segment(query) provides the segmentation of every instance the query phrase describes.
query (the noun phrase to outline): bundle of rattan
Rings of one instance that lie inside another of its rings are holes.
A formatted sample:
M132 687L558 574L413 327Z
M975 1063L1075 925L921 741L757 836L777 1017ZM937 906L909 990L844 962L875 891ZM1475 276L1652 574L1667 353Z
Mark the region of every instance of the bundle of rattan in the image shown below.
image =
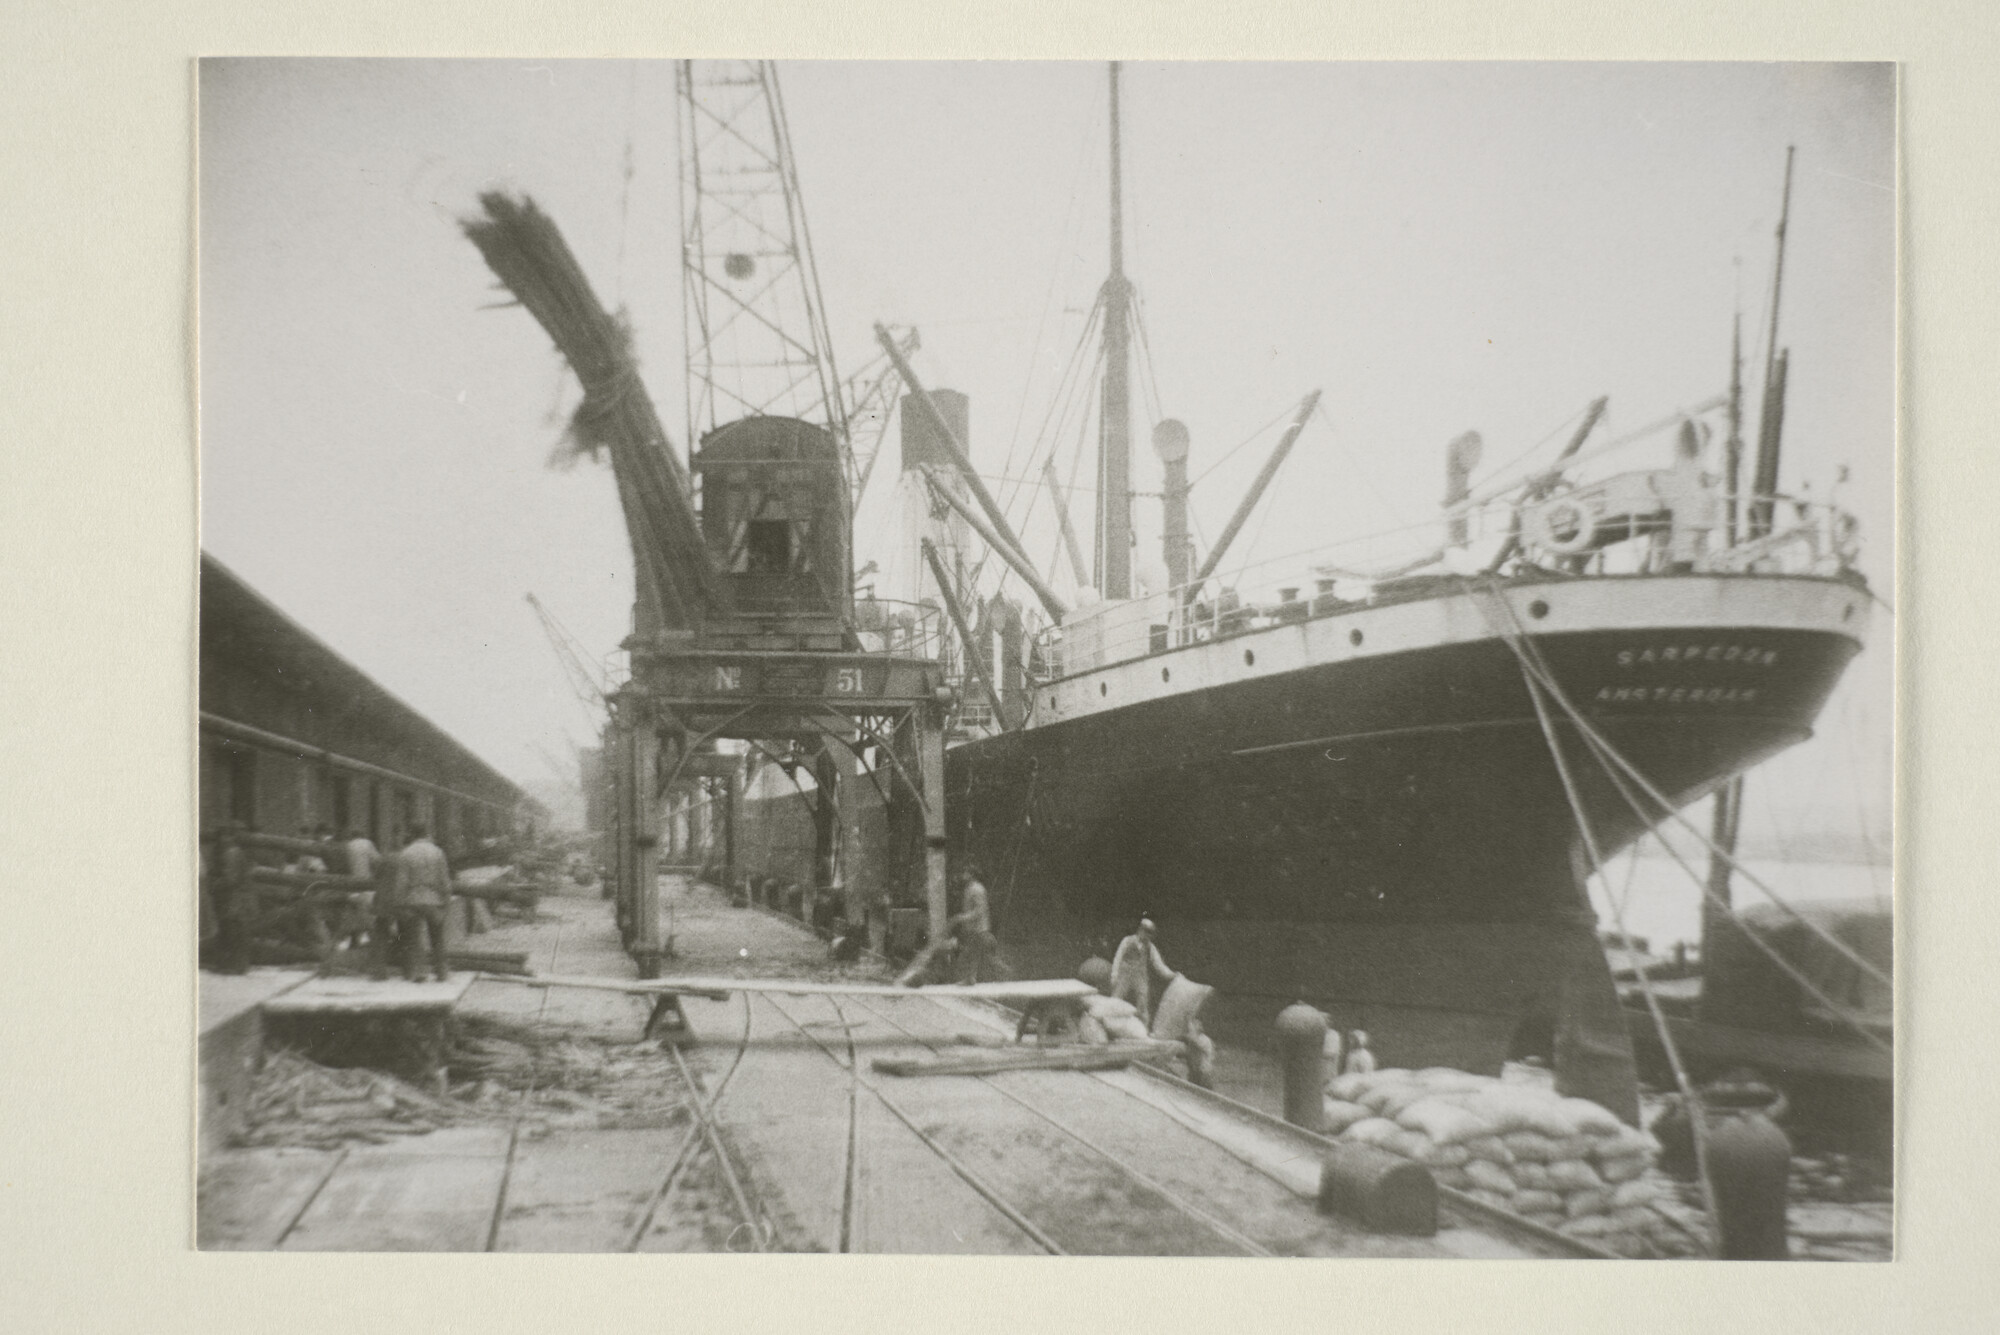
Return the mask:
M609 453L635 558L641 600L649 603L664 628L686 627L719 605L720 587L701 535L684 470L674 454L633 361L627 328L604 309L555 224L530 200L495 191L480 195L484 215L461 224L499 279L538 320L573 368L585 394L570 423L567 444L571 453Z

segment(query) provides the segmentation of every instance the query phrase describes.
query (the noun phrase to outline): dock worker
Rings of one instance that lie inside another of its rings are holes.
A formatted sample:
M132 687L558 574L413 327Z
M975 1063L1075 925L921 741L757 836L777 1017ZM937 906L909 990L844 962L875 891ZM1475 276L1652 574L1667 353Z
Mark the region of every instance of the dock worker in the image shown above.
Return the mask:
M344 875L374 880L382 857L373 842L354 826L348 826L340 832L339 840L335 845ZM349 911L346 917L347 940L351 947L359 947L363 937L371 932L374 915L374 890L362 890L351 895L348 901Z
M251 859L239 840L243 830L239 823L229 820L216 830L214 859L211 865L211 895L217 919L218 937L214 954L216 970L223 973L245 974L248 970L250 920L256 908L255 891L250 881Z
M1004 972L997 940L991 931L991 915L988 894L976 867L968 866L959 873L960 911L949 920L960 947L959 960L964 980L970 983L998 980Z
M392 885L386 893L389 911L399 943L404 977L410 981L421 981L418 963L418 937L427 934L433 974L439 983L450 980L444 928L450 893L450 872L445 853L429 839L427 828L419 822L410 827L410 840L394 859ZM376 920L378 931L383 925L385 892L379 888L376 894ZM385 977L387 945L376 956L375 977Z
M1369 1046L1369 1035L1364 1031L1356 1030L1349 1035L1346 1052L1341 1063L1341 1074L1373 1074L1377 1068L1376 1058Z
M1177 976L1164 962L1154 942L1156 927L1151 918L1142 918L1135 933L1127 936L1119 943L1112 962L1112 996L1130 1002L1150 1026L1152 1018L1152 985L1155 978L1164 983Z

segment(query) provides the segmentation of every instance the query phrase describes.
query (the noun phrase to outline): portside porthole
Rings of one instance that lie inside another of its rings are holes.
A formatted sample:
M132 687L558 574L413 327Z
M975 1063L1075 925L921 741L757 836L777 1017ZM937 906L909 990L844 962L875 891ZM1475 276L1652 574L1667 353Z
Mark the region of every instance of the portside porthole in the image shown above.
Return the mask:
M1108 695L1108 683L1100 682L1100 695L1104 696Z
M1052 710L1056 708L1056 697L1052 696L1049 699L1049 708Z
M1358 628L1350 630L1349 636L1350 644L1354 646L1359 647L1364 641L1364 632Z
M1255 662L1255 656L1254 651L1244 650L1243 659L1246 666L1254 666Z
M1538 619L1546 618L1550 610L1549 605L1544 601L1537 599L1529 604L1528 610L1531 617Z
M1166 668L1161 668L1161 679L1163 683L1170 681L1170 670Z

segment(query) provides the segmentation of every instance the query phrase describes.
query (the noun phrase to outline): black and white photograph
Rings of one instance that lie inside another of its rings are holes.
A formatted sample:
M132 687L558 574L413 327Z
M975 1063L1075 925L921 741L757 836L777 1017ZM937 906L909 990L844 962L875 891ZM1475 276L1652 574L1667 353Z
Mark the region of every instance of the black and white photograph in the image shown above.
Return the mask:
M1893 63L625 60L209 57L194 72L193 270L200 525L193 824L199 841L194 1246L203 1251L695 1253L1881 1262L1895 1260L1899 71Z

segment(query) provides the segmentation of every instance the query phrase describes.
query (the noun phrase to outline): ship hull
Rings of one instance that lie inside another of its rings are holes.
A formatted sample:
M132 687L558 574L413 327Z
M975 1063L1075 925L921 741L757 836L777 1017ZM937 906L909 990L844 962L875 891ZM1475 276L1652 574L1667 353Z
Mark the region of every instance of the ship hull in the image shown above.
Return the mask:
M947 754L947 820L954 856L982 869L1011 967L1028 976L1068 976L1087 955L1107 953L1141 915L1153 917L1168 964L1222 991L1221 1019L1252 1026L1294 999L1325 1008L1341 1027L1368 1029L1384 1062L1495 1070L1526 1026L1552 1026L1584 1044L1621 1048L1605 1060L1631 1063L1582 886L1592 841L1604 857L1629 844L1661 816L1634 810L1557 706L1549 709L1585 819L1580 824L1524 678L1520 653L1535 652L1591 725L1678 807L1804 737L1859 643L1866 594L1838 580L1666 576L1474 590L1310 618L1074 674L1038 693L1031 727L959 745Z

